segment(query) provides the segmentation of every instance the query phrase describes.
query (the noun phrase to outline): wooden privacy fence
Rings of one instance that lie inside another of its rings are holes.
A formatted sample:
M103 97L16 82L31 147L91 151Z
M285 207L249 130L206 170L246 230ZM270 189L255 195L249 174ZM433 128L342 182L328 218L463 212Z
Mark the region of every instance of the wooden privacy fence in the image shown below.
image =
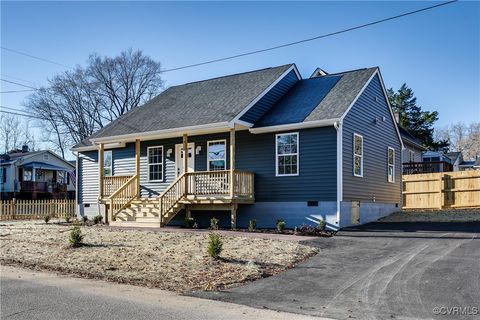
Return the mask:
M53 218L60 218L68 216L73 217L76 215L75 206L75 200L62 200L54 199L52 200L14 200L0 201L0 221L20 219L39 219L48 214Z
M472 207L480 207L480 171L464 171L460 172L450 172L408 175L403 175L403 209L434 209Z

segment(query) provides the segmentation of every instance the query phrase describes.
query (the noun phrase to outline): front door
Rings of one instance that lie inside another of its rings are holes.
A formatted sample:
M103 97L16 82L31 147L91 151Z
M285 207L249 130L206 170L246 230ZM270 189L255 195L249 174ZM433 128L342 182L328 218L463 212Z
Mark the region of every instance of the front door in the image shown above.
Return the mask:
M177 177L183 173L183 158L184 154L183 149L183 144L177 144L176 147L175 160L176 158L176 175ZM194 172L195 158L195 152L194 143L188 143L188 172Z

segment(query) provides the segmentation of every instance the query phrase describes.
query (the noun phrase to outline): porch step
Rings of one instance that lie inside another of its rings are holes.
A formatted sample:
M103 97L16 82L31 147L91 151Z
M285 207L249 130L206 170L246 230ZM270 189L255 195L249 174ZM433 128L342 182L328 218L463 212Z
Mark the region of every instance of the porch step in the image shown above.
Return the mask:
M131 227L150 228L160 228L160 223L158 219L157 221L153 222L148 222L128 221L114 221L110 222L110 226L117 227Z

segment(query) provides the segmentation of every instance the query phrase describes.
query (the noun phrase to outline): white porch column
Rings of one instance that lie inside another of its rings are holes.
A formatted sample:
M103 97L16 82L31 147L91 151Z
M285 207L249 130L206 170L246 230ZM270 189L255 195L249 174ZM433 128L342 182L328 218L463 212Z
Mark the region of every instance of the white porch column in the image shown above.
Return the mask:
M187 173L188 173L188 136L187 134L183 134L183 172L185 175L185 196L188 196L188 183L189 181ZM194 152L194 150L191 151Z
M230 129L230 178L230 196L233 200L234 194L234 180L235 160L235 127L234 127Z
M135 173L137 178L136 183L136 194L137 198L140 198L141 191L140 188L140 139L136 139L135 144L136 155L135 162L136 165L135 170L136 168Z

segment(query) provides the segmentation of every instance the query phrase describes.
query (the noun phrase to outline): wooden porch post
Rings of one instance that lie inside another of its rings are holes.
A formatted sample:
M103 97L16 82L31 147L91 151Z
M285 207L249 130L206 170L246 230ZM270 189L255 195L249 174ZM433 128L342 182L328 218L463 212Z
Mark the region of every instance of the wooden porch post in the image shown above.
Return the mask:
M99 197L98 195L99 204L100 206L100 202L103 198L104 192L103 194L104 188L104 144L100 144L99 147L98 160L98 164L99 184L98 182L99 188ZM104 219L106 224L107 222L107 225L109 221L108 216L108 212L104 212L106 213ZM105 204L105 209L107 210Z
M140 139L136 139L135 144L136 156L135 161L135 165L136 163L135 170L136 168L135 174L137 178L136 183L136 197L139 198L140 198L140 153Z
M232 204L231 209L231 227L232 229L236 229L237 215L237 204Z
M99 172L99 200L103 199L104 183L104 144L100 144L99 149L98 159L99 167L98 166Z
M233 200L234 194L234 180L235 160L235 127L234 127L230 129L230 196Z
M188 171L188 136L187 134L183 134L183 172L185 175L185 196L189 195L188 194L188 182L189 180L187 175L186 174Z

